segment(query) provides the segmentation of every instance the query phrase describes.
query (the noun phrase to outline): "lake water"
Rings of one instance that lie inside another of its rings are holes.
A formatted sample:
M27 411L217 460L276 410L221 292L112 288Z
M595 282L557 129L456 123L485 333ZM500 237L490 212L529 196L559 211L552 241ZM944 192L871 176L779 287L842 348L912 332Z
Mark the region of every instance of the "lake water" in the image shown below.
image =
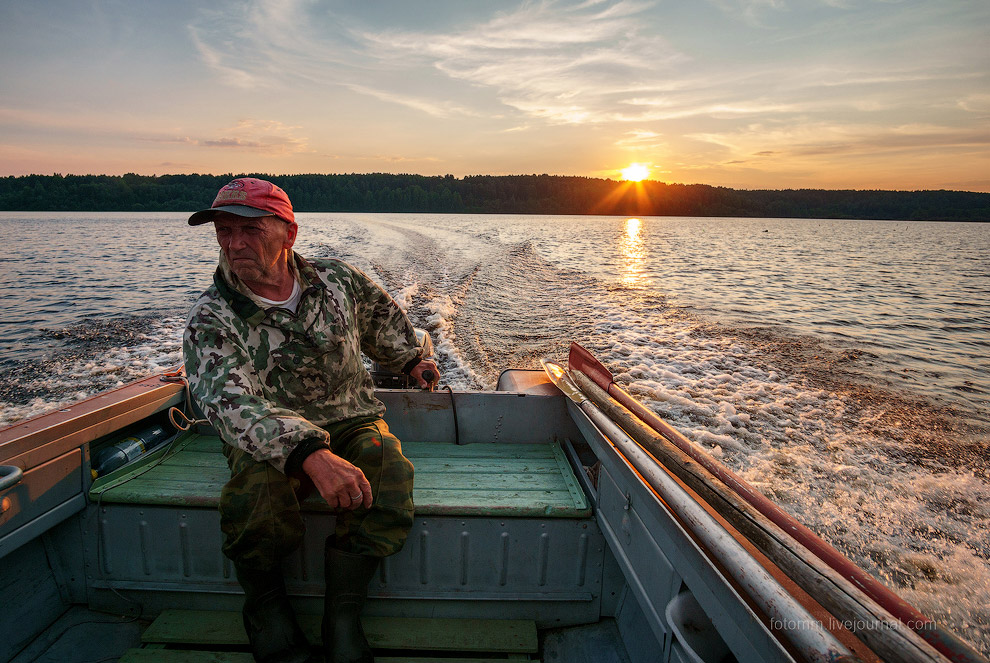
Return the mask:
M544 356L564 363L570 340L581 342L604 361L626 388L927 614L990 651L990 224L764 219L342 214L299 214L301 254L340 257L371 273L407 310L414 323L432 332L444 382L456 388L490 389L505 367L535 367ZM186 310L211 279L218 252L210 227L188 228L184 214L0 213L0 290L4 312L0 328L0 426L181 362L180 339Z

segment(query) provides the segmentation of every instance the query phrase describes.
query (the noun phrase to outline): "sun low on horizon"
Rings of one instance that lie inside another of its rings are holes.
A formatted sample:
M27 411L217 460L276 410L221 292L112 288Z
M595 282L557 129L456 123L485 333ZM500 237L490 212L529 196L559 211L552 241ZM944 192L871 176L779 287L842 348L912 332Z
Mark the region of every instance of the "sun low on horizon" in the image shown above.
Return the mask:
M628 167L621 170L622 180L627 181L638 182L648 178L650 174L650 168L644 164L638 163L631 163Z

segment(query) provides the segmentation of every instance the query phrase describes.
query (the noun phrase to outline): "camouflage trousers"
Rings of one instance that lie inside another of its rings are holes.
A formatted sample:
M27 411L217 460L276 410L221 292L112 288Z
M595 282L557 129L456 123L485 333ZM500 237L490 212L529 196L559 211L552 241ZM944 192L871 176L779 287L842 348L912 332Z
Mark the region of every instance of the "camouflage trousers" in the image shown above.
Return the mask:
M382 557L396 553L402 548L413 521L413 465L402 454L400 441L390 433L385 422L378 417L359 417L327 426L332 451L362 470L371 486L374 504L369 508L336 511L334 547L349 553ZM266 462L259 462L240 449L224 443L223 448L232 476L222 490L220 502L221 529L224 536L222 552L238 566L261 570L271 569L301 544L305 529L300 512L300 501L315 489L308 478L287 477Z

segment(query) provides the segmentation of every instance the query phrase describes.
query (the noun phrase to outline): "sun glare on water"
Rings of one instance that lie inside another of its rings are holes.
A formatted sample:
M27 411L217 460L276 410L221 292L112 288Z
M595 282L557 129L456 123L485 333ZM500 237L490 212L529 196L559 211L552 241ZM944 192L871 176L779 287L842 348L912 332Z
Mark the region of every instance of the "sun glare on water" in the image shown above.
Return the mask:
M623 180L639 182L649 177L650 172L648 167L642 164L634 163L621 171Z

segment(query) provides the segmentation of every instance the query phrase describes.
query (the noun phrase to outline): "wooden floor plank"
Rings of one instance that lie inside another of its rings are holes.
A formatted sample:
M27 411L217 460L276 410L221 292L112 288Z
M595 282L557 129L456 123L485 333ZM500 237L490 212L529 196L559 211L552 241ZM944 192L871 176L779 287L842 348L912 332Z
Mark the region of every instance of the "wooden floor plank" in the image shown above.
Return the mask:
M142 635L142 642L155 643L197 645L238 645L248 643L240 613L231 611L189 610L164 610L148 627Z
M398 618L367 616L361 619L371 647L392 650L414 650L470 652L534 653L539 649L535 622L528 620ZM165 610L142 634L142 642L151 643L216 646L242 645L247 643L240 613L231 611ZM300 626L313 643L318 642L320 617L316 615L299 615Z
M557 444L480 444L413 443L406 445L406 451L418 470L413 497L420 515L585 517L590 513L590 508ZM208 507L217 507L221 488L228 480L228 470L216 437L195 435L182 441L180 449L146 472L130 471L131 479L123 483L115 475L103 485L114 486L103 493L101 502ZM332 511L315 493L303 503L308 511Z
M494 658L473 658L424 656L401 657L381 656L375 656L375 663L506 663L507 660L520 660L518 659ZM540 659L531 659L529 657L522 659L531 663L540 663Z
M467 458L453 459L441 457L434 458L414 456L410 455L409 459L413 462L417 473L490 473L495 472L505 474L510 474L522 472L551 474L559 472L559 467L554 459L498 459L497 462L490 459Z
M480 443L461 445L457 445L445 443L403 443L403 451L411 458L441 457L446 458L479 458L502 459L537 459L552 458L553 454L549 444L509 444Z
M184 448L191 451L214 452L221 453L223 443L218 436L197 435L195 439L191 440Z
M474 473L422 473L417 471L415 477L415 489L422 490L512 490L538 490L567 491L567 486L559 476L537 473L489 474L485 475Z
M206 453L202 452L184 450L181 454L169 458L166 464L170 466L209 468L218 470L225 473L229 471L225 458L220 451Z
M222 652L202 650L172 649L132 649L127 651L118 663L253 663L254 659L249 652ZM414 656L375 656L376 663L504 663L509 659L501 658ZM540 661L527 658L523 659L535 663Z
M370 616L361 618L369 643L374 647L384 649L415 649L441 651L463 651L521 653L534 653L538 651L538 640L535 622L530 620L441 619L421 618L396 618Z
M254 663L253 654L246 652L222 652L199 650L177 649L132 649L127 651L123 657L119 659L118 663Z
M416 485L423 488L440 489L448 486L455 490L467 484L477 488L516 484L521 488L553 487L567 489L557 465L540 467L537 472L524 465L514 468L483 469L479 467L467 469L449 463L446 467L430 467L428 471L416 466ZM230 475L226 468L209 468L170 464L133 480L151 489L164 488L171 484L189 485L200 491L202 486L211 489L219 483L222 487Z

